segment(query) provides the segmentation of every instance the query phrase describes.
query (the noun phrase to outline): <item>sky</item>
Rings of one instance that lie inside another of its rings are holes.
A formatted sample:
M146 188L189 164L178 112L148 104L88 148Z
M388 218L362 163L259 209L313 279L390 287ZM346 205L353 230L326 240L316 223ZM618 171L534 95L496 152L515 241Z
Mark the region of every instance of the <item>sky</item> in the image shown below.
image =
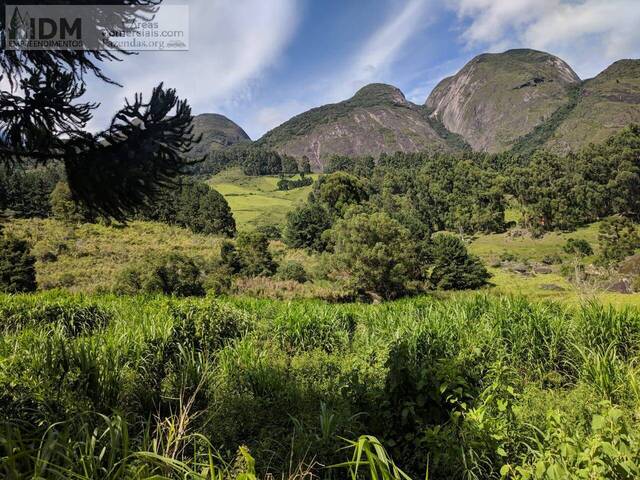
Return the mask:
M189 4L189 51L142 52L106 66L105 71L123 87L114 87L92 79L89 86L90 98L102 103L89 127L96 129L106 128L114 112L138 91L148 96L154 86L161 82L177 90L179 96L188 100L194 113L220 113L237 122L254 140L296 114L314 107L347 99L361 87L372 82L388 83L400 88L409 100L421 104L440 80L456 72L478 53L503 51L512 48L532 48L549 52L567 61L582 79L593 77L617 59L640 58L640 0L194 0L188 1L164 0L172 4Z

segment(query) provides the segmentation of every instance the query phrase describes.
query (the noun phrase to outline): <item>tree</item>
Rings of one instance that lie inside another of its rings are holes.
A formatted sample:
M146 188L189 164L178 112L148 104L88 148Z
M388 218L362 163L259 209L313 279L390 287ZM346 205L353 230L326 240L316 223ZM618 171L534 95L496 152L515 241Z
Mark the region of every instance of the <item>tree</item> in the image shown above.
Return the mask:
M269 244L266 236L262 233L255 231L242 233L239 235L236 244L236 248L241 269L241 273L247 276L270 276L274 274L277 268L277 264L273 259L268 249Z
M323 252L326 248L326 243L323 237L323 233L331 227L331 222L329 212L322 206L314 201L301 206L290 212L287 216L287 223L285 231L285 241L291 248L304 248Z
M196 233L223 235L230 237L236 236L236 225L231 210L224 196L204 183L185 183L181 189L177 201L178 206L177 217L177 223L188 227Z
M66 223L73 224L81 223L87 220L88 214L85 209L74 201L70 188L66 182L60 181L56 185L50 196L51 210L53 217L58 220Z
M486 284L491 275L486 269L478 258L469 254L463 242L458 237L448 234L437 234L432 239L432 257L433 265L430 276L431 283L435 288L443 290L455 290L474 289Z
M166 189L156 202L148 205L139 210L139 217L149 220L160 221L170 224L174 224L186 227L197 233L220 235L231 237L235 236L236 227L232 212L225 198L218 192L202 182L195 182L183 179L181 186L177 190Z
M0 210L8 210L14 216L20 218L45 218L51 215L50 195L55 186L63 177L63 172L60 166L53 165L46 167L24 169L20 168L12 169L3 168L0 163L0 191L4 191L4 201L0 200Z
M31 254L30 247L26 241L4 236L0 236L0 291L7 293L15 293L35 291L37 287L36 278L35 259Z
M178 99L175 90L164 88L162 84L153 89L147 102L138 94L115 114L110 125L105 131L93 134L85 130L98 104L81 101L89 76L114 84L101 70L100 63L119 59L127 52L100 50L2 50L0 57L0 75L11 87L0 92L0 163L6 166L25 165L30 162L41 166L55 162L63 164L73 198L84 203L90 211L124 221L140 205L155 198L163 188L174 184L176 176L186 172L191 163L184 158L192 143L191 109L186 102ZM143 16L153 13L157 0L110 1L114 5L134 5L139 10L123 9L119 24L131 24ZM113 22L107 18L108 11L95 7L95 26L97 30ZM71 5L89 5L95 2L77 1ZM1 24L6 25L5 12L2 8Z
M598 239L600 247L600 251L597 260L598 263L604 266L613 265L618 263L628 256L633 255L636 249L640 247L640 237L635 226L632 221L625 217L619 216L615 216L602 221L599 227Z
M396 298L406 292L409 281L416 279L416 264L418 260L415 250L415 245L408 230L385 213L358 213L339 220L326 234L330 241L333 254L330 260L334 275L339 277L346 275L348 287L360 294L375 294L387 299Z
M288 155L283 155L281 161L281 172L284 174L298 174L298 165L296 159Z
M221 263L224 268L231 274L236 274L241 271L242 267L236 248L233 243L229 241L224 241L221 246Z
M364 203L369 197L367 185L364 181L353 175L342 172L337 172L323 176L314 184L314 188L310 198L319 203L326 208L333 217L342 216L350 205Z

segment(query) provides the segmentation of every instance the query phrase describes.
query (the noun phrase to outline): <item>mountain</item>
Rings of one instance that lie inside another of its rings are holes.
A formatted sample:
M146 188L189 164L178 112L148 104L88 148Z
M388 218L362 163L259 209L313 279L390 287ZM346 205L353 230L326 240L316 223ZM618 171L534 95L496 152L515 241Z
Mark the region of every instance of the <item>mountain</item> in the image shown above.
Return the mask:
M556 111L571 100L572 88L579 84L580 79L567 63L551 54L528 49L517 49L495 54L482 54L469 61L458 73L441 81L427 98L426 105L432 116L439 120L449 130L462 136L474 150L493 152L506 150L520 137L527 134L550 117Z
M218 149L244 142L251 142L250 138L242 128L226 117L219 114L207 113L195 116L193 120L193 133L195 137L202 135L201 140L193 146L189 156L195 158L200 158L207 154L211 149Z
M358 156L359 155L372 155L376 157L383 152L392 153L397 151L410 152L425 150L440 151L452 151L461 149L466 146L460 137L452 134L442 127L437 118L431 118L426 108L407 101L402 92L393 86L382 84L371 84L362 88L349 100L312 109L296 116L265 134L257 143L299 159L307 155L314 170L321 171L327 158L334 154Z
M575 100L556 127L547 129L552 132L544 145L555 151L564 152L574 150L589 143L600 143L630 123L640 123L640 60L620 60L610 66L594 78L584 82L577 93Z

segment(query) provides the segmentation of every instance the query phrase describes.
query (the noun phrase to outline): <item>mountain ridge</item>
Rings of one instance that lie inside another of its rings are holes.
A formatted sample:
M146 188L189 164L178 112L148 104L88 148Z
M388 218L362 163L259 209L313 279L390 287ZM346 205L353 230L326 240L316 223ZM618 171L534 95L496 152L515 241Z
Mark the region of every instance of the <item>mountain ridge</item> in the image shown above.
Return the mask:
M322 171L327 159L333 155L378 156L382 153L429 151L436 152L457 152L469 149L494 153L509 151L526 154L543 147L560 153L578 149L589 143L602 141L629 124L640 122L640 59L623 59L615 62L590 80L581 80L568 63L552 54L530 49L514 49L499 53L486 53L474 57L455 74L440 80L423 105L410 102L399 88L388 84L374 83L364 86L344 101L318 106L293 117L267 132L251 145L294 157L299 161L307 156L314 171ZM250 139L242 129L225 117L212 114L194 118L194 130L207 133L194 152L203 153L245 142L249 145ZM204 120L216 118L212 127ZM216 122L221 122L224 127L217 128Z

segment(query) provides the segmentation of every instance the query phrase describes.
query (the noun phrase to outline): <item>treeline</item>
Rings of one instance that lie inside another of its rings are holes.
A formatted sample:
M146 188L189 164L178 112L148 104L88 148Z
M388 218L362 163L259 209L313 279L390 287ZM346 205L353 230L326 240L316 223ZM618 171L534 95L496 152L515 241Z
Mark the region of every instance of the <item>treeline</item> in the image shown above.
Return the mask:
M464 233L505 231L506 225L504 214L509 202L513 201L522 213L521 226L537 234L555 230L570 230L612 215L621 215L637 221L640 215L640 126L631 125L602 144L588 146L578 152L560 155L541 150L529 155L509 152L497 155L469 152L457 155L418 153L398 153L391 155L381 155L377 163L371 157L355 158L337 156L330 159L325 170L329 172L343 171L368 180L370 190L377 202L396 213L414 218L415 226L429 231L448 230Z
M251 145L236 145L228 148L211 151L204 161L193 166L193 173L199 175L214 175L230 167L241 167L244 174L252 176L288 174L292 175L300 173L306 174L311 173L310 161L305 157L299 162L293 157L281 154L268 148Z
M404 195L397 193L386 194L379 190L374 179L366 179L344 172L336 172L322 177L316 182L307 202L288 214L284 238L289 247L310 249L323 253L323 262L329 277L357 296L370 297L393 298L427 289L470 289L482 286L489 279L489 274L478 258L469 254L463 241L457 236L435 232L430 223L419 217Z
M196 233L222 235L232 238L236 233L236 224L229 206L224 196L205 183L192 180L184 177L177 188L167 189L157 201L140 209L137 217L144 220L158 221L169 224L182 226L190 229Z
M0 168L0 213L16 218L53 218L69 223L96 222L99 217L73 198L61 166L53 166L45 168L33 168L25 170L11 170ZM178 186L166 188L157 201L141 207L132 218L157 221L188 228L196 233L215 234L233 237L237 231L230 207L223 196L205 183L184 176L178 182Z
M277 186L278 190L285 191L301 188L307 186L312 185L313 179L305 176L302 172L299 179L286 178L282 178L278 181Z
M63 167L59 164L50 166L25 169L19 168L10 169L6 167L0 166L0 212L6 212L12 216L19 218L45 218L51 215L50 195L58 182L65 178Z

